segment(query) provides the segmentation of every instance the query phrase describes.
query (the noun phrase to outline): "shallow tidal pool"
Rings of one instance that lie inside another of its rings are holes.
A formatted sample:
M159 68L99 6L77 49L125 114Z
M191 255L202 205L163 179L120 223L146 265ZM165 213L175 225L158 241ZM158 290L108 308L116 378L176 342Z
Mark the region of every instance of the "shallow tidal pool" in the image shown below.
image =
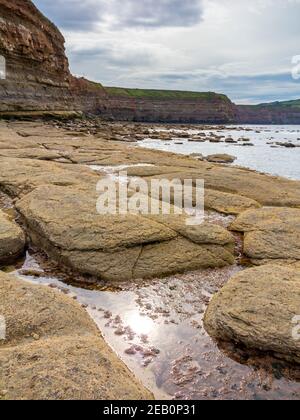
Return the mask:
M157 399L202 400L222 399L226 400L237 399L300 399L300 372L268 356L248 355L241 349L228 346L221 349L207 334L203 326L203 316L211 298L229 279L233 275L244 268L238 265L221 269L205 270L148 281L138 281L128 284L86 284L83 289L80 279L60 271L49 262L45 256L36 251L30 250L19 266L6 269L24 280L56 289L78 300L88 312L99 328L105 340L132 371L154 394Z

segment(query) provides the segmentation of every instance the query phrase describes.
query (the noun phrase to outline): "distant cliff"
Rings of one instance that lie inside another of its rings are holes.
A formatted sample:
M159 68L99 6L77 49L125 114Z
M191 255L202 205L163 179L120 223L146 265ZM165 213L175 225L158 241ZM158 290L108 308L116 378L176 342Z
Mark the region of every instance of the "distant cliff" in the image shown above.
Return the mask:
M104 88L101 84L91 82L82 78L76 78L71 75L64 47L65 40L57 27L41 14L30 0L0 0L0 55L6 59L6 80L0 80L0 115L28 112L36 113L58 111L63 114L76 112L91 113L110 119L132 121L181 123L257 123L300 124L300 105L295 103L271 104L255 106L235 106L227 96L210 92L206 93L114 88Z
M267 104L263 104L251 106L237 106L237 114L238 122L246 124L300 124L300 100L296 100L297 101L278 102Z
M236 110L234 105L226 96L210 92L206 93L187 92L179 91L147 90L135 89L110 88L105 88L109 96L109 107L113 116L117 119L125 120L155 122L194 123L227 123L234 122L236 118Z

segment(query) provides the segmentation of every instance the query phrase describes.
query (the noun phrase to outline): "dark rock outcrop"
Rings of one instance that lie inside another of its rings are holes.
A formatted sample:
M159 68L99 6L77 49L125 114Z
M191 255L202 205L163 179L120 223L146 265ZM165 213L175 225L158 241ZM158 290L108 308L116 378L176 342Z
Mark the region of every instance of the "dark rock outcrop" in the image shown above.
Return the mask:
M38 11L31 1L23 0L0 0L0 35L1 39L0 54L6 59L6 80L0 80L0 96L1 100L0 111L43 110L55 109L60 110L68 110L70 101L69 83L71 77L64 49L64 39L58 29Z
M68 60L65 54L64 39L57 27L41 14L30 0L0 0L0 55L4 57L6 62L6 80L0 80L0 112L4 113L28 111L70 111L93 110L101 112L103 104L103 99L107 96L101 85L96 85L82 79L76 79L70 73Z

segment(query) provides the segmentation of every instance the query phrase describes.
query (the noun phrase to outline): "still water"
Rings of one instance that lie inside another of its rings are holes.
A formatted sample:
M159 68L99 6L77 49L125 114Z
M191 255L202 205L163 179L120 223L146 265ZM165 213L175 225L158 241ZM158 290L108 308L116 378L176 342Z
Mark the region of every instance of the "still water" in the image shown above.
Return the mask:
M178 130L178 133L187 133L187 139L181 138L179 139L174 136L175 141L171 141L148 139L139 142L140 146L148 148L173 152L181 154L189 155L193 153L200 153L205 156L213 154L217 154L224 153L236 156L235 165L243 166L257 171L299 180L300 178L300 126L254 126L229 126L224 129L215 128L208 130ZM206 134L208 139L204 142L192 142L188 140L189 135L196 134L200 132ZM221 136L225 136L220 143L213 143L209 142L210 134ZM284 143L291 143L298 147L288 148L276 144L277 142ZM254 146L243 146L242 138L249 139ZM235 144L229 144L224 141L229 137L239 142ZM176 144L179 142L184 144Z

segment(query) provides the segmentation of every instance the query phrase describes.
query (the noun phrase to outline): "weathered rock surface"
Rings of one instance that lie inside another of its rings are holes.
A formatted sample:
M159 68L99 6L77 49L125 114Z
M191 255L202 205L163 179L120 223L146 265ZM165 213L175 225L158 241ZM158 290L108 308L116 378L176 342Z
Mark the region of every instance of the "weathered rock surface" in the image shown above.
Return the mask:
M256 201L238 194L232 194L215 190L205 188L205 208L210 210L214 210L221 213L228 214L237 215L249 209L258 208L260 207L260 204Z
M56 259L82 273L93 275L108 280L126 280L135 278L160 276L203 267L220 267L233 263L233 239L225 229L209 224L198 231L191 231L184 226L184 221L169 224L147 217L134 215L118 216L98 214L96 208L97 197L96 193L62 187L38 187L18 202L17 207L27 225L32 241L43 249Z
M197 162L198 168L181 168L181 171L173 171L167 174L160 175L158 173L155 178L166 178L171 180L177 178L182 180L187 179L194 179L192 180L203 179L205 182L205 188L218 191L234 194L252 199L262 205L280 207L284 206L289 207L300 207L300 181L293 181L279 177L269 176L245 169L227 166L209 164L204 162Z
M57 27L41 14L30 0L0 0L0 35L1 39L0 54L6 59L6 80L0 80L0 114L12 115L17 113L37 116L39 112L51 115L51 111L59 111L62 117L71 116L77 111L94 109L101 113L105 106L105 99L107 95L101 85L91 83L83 79L76 79L70 75L68 60L65 54L64 39Z
M226 154L213 154L215 155L210 155L206 157L206 159L208 162L217 163L233 163L237 158L234 156Z
M250 210L241 214L231 226L231 229L235 231L244 232L244 253L257 263L261 263L267 260L300 260L300 209L282 208L261 208L263 209Z
M39 124L34 127L25 123L17 124L11 123L8 128L2 124L0 134L0 152L5 149L5 156L24 156L41 160L41 153L44 153L44 159L53 159L57 162L56 156L71 165L54 165L53 161L44 166L44 162L35 162L36 168L33 173L30 167L33 163L25 158L24 163L17 159L0 158L0 186L2 182L9 186L9 180L18 177L20 182L25 180L25 174L28 181L35 171L38 178L42 178L44 173L38 174L38 168L45 167L46 173L60 171L60 180L54 181L61 185L64 178L62 168L66 170L66 184L74 185L70 178L73 172L75 180L81 172L84 179L94 177L95 181L99 173L87 175L88 170L71 164L75 163L86 165L128 165L127 171L129 176L140 176L149 181L153 178L182 179L204 179L206 190L219 192L222 200L231 200L235 198L236 204L232 207L239 207L238 202L242 203L244 197L245 202L242 206L243 210L253 206L248 199L253 200L261 205L274 206L300 207L300 182L261 174L250 170L213 164L178 155L134 147L123 142L106 141L106 128L103 129L103 139L90 135L85 138L81 132L79 137L68 136L68 132ZM27 166L23 170L17 168L19 164ZM15 132L28 135L30 136L25 138ZM154 166L142 166L142 164L150 164ZM233 196L224 196L224 192ZM233 211L234 215L240 211ZM32 178L29 183L34 183ZM136 164L141 165L129 167Z
M0 186L3 191L7 192L10 196L15 197L24 195L31 191L35 188L42 185L51 185L82 188L86 187L95 188L100 176L86 168L75 165L68 165L52 162L44 162L37 160L14 158L0 158Z
M6 339L0 341L0 395L9 400L23 399L30 400L45 399L56 400L79 399L107 400L112 399L131 400L152 399L153 397L134 377L106 344L86 312L73 300L49 288L29 284L0 272L0 298L1 314L6 320Z
M123 279L161 275L198 268L225 265L233 261L232 240L225 230L221 235L212 224L209 229L192 232L182 228L181 220L157 220L143 217L139 218L140 227L130 218L101 218L96 212L96 185L101 177L107 176L105 167L123 164L122 168L127 165L128 176L140 176L149 182L154 178L181 179L204 179L206 188L205 195L205 207L222 213L238 215L248 209L257 209L266 202L278 205L300 206L300 183L260 174L252 171L201 162L188 157L137 148L120 141L113 142L81 132L75 133L38 123L1 123L0 142L0 153L5 151L5 157L0 157L0 188L14 198L24 198L17 204L30 231L31 239L58 261L78 271L108 279ZM95 165L99 170L92 170L85 165ZM108 124L103 131L104 138L109 128ZM130 134L130 127L126 127L125 131ZM189 256L183 258L184 253ZM151 268L156 264L156 269Z
M16 258L20 256L24 250L25 244L25 236L23 232L20 227L3 212L0 209L0 263L7 263L12 261Z
M275 265L268 265L258 268L249 269L234 276L212 300L206 313L204 323L206 329L211 336L218 340L225 341L232 341L243 345L247 348L272 353L279 357L293 362L300 363L300 339L293 333L296 326L293 322L296 316L299 316L300 304L300 273L299 269L292 268Z

